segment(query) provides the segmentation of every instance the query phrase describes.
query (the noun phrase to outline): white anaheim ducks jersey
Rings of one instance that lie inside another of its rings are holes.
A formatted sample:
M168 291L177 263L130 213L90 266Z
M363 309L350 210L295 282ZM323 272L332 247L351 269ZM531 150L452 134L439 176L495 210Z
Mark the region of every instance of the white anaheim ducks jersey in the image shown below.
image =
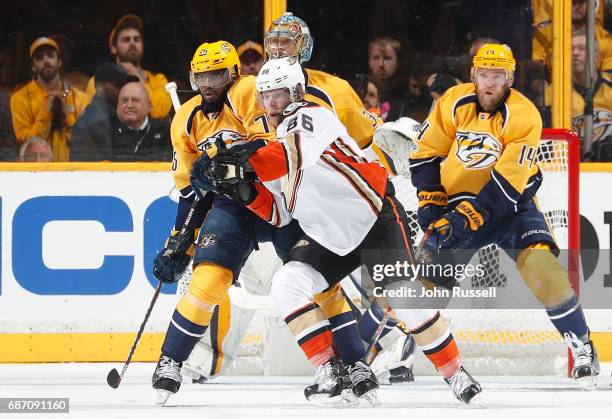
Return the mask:
M310 102L293 102L283 112L284 121L277 127L278 141L259 149L249 160L259 178L273 195L274 200L263 201L263 197L248 206L266 220L274 224L286 224L290 218L297 219L304 232L323 246L339 255L345 255L357 247L363 240L375 222L381 209L386 190L388 174L378 162L368 162L356 142L349 136L345 127L330 110Z

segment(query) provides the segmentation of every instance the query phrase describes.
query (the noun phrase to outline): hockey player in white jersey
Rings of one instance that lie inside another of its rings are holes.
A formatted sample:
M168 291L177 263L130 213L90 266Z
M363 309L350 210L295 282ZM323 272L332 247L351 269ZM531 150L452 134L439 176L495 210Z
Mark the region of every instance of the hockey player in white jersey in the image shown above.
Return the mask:
M346 81L325 72L303 68L305 80L305 100L314 102L333 110L345 127L352 138L362 147L367 147L365 152L370 158L379 159L393 176L402 162L391 160L389 150L378 142L376 132L379 121L365 110L358 96ZM199 382L204 382L222 373L222 369L228 367L238 350L241 337L245 335L254 311L242 308L230 299L226 299L216 309L206 334L198 343L191 356L183 365L183 370ZM376 346L381 356L376 365L378 373L392 382L413 382L412 365L414 342L402 323L390 317ZM267 58L298 57L301 64L307 62L312 54L314 42L307 24L301 19L288 12L274 21L264 35L264 44ZM329 315L329 307L334 307L334 315L329 317L331 326L336 332L335 340L342 339L342 335L348 335L351 330L345 326L358 320L359 333L366 344L370 343L384 312L374 303L363 314L355 306L352 313L350 298L341 307L335 297L342 292L339 284L315 301ZM240 281L243 290L262 295L268 295L271 276L261 275L260 271L273 272L274 254L270 252L271 265L265 267L252 263L253 259L247 261L247 270L256 273L256 278L242 274ZM407 162L408 151L402 154L402 160ZM260 288L252 285L261 283L266 286Z
M264 65L257 78L258 95L272 125L276 126L279 142L272 142L254 152L241 153L230 151L218 154L211 169L207 172L210 179L229 196L245 205L262 218L274 225L281 226L296 218L306 235L291 250L289 260L273 277L272 295L296 340L310 339L318 334L318 371L311 391L322 393L340 386L339 360L334 357L330 338L324 336L324 324L310 310L314 294L332 286L362 264L362 251L368 249L378 251L377 263L392 263L390 250L402 250L404 259L414 264L405 211L395 197L385 169L378 162L368 162L362 152L335 115L327 109L313 103L302 101L305 82L301 67L295 58L272 59ZM463 368L458 348L447 324L436 309L396 310L413 334L416 342L448 383L457 398L467 403L481 391L481 387ZM356 396L367 398L375 385L375 378L363 360L347 366Z

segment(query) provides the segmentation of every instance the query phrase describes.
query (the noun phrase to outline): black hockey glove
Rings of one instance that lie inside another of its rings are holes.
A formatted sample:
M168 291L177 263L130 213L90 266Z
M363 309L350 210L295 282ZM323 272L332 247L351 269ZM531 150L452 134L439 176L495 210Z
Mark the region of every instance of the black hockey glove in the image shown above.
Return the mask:
M240 181L252 181L257 178L255 173L249 162L249 158L257 151L253 148L243 148L237 149L235 148L219 150L216 156L212 159L212 163L207 170L207 174L211 182L215 185L222 182L228 182L237 183Z
M192 257L187 253L193 245L193 239L186 238L183 240L179 240L179 232L173 231L171 235L167 240L164 248L157 256L153 264L153 275L160 281L166 283L173 283L179 280L182 275L191 261ZM179 244L177 248L177 243Z
M207 154L203 154L200 158L193 163L190 175L190 180L193 191L201 200L207 192L216 192L215 188L207 174L212 164L212 161Z

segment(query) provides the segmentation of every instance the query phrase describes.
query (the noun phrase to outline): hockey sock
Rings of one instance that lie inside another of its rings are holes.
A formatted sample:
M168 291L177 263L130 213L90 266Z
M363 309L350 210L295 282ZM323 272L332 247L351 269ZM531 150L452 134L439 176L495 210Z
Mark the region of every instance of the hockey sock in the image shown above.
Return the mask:
M575 296L574 296L562 304L552 307L547 307L546 311L555 328L560 332L562 336L569 332L574 333L578 338L584 342L588 342L588 330L583 312L580 304Z
M182 362L186 360L197 343L204 334L209 325L200 325L189 320L182 315L177 308L174 312L162 346L162 353L178 362Z
M355 317L352 311L351 311L328 318L332 329L334 347L341 358L345 365L350 365L364 358L365 354L365 350L360 336Z
M426 322L421 326L411 331L416 343L431 362L444 378L451 378L461 366L461 360L456 343L446 322L437 311L435 316Z
M332 335L330 323L325 317L323 313L317 305L311 303L296 310L287 316L285 320L296 341L310 362L315 366L321 365L327 362L334 354L332 346Z
M200 263L195 268L186 293L182 296L172 317L162 348L162 352L176 361L182 362L188 358L195 345L204 334L211 320L215 306L227 298L227 290L231 284L233 276L230 270L211 263Z

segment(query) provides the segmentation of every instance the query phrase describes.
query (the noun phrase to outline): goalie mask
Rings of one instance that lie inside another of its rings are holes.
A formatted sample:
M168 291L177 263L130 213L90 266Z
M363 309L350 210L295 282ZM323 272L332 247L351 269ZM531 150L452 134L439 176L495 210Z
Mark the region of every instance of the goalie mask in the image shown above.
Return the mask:
M304 93L305 79L302 68L295 57L291 58L286 57L284 58L271 59L264 64L256 79L256 87L260 104L263 106L263 102L266 96L266 92L273 91L284 92L279 89L285 89L285 94L289 96L290 102L294 102L300 100Z
M210 88L214 89L222 87L235 81L240 74L240 63L239 58L233 45L225 41L219 41L212 43L205 43L199 46L195 52L192 60L190 64L190 74L189 72L191 86L194 91L205 88Z
M298 57L301 64L309 61L311 57L314 42L308 27L304 21L288 12L274 21L264 36L264 47L267 59L286 57Z

